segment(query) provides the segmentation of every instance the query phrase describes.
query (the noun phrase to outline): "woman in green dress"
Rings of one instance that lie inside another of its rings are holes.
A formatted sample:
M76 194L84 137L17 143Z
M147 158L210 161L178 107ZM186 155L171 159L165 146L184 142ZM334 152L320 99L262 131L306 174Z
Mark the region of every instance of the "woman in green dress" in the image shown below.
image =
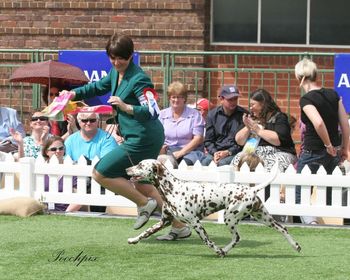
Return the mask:
M119 131L124 140L118 147L103 157L95 166L93 172L93 177L97 182L115 193L123 196L134 202L138 207L138 216L133 229L140 229L148 220L150 215L157 208L157 203L161 205L161 197L157 191L152 185L136 183L132 184L129 180L125 170L126 168L139 163L142 159L156 159L164 142L164 134L163 127L158 118L157 114L152 115L149 111L146 100L143 93L145 88L154 88L150 79L139 66L135 65L132 60L134 49L133 41L130 37L113 35L109 40L106 46L106 51L112 65L113 66L107 76L96 82L91 83L75 89L72 92L64 91L60 94L72 93L72 100L79 100L103 95L111 91L111 95L108 101L113 107L116 112L115 120L119 125Z

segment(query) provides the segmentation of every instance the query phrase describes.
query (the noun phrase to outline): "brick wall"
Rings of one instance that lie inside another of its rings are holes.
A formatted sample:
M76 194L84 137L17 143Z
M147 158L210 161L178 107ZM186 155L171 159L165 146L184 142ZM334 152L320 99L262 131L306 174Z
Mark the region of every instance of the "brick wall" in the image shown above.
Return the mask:
M201 0L179 0L175 1L167 0L142 0L136 1L124 0L120 1L108 0L86 0L63 1L47 0L43 1L33 0L18 1L4 0L0 2L0 48L4 49L103 49L110 35L117 33L123 33L129 35L133 38L136 50L187 50L191 51L204 50L205 46L205 15L209 5L209 1ZM8 69L0 68L0 103L4 106L10 106L26 114L32 110L31 86L25 86L24 103L20 94L20 90L16 91L16 84L11 87L11 96L8 95L10 86L8 79L11 74ZM30 55L16 54L0 54L0 63L13 64L30 62ZM160 62L143 57L141 63L145 62L150 64ZM154 81L160 88L162 79L155 75ZM51 59L57 59L56 55L44 55L44 60ZM203 61L196 61L190 60L182 63L203 63Z
M22 1L2 0L0 4L1 13L0 20L0 47L5 48L34 48L57 49L102 49L110 35L123 32L134 37L136 49L143 50L204 50L204 44L205 0L179 0L175 1L165 0L153 1L145 0L131 1L91 0L57 1L50 0L42 1Z

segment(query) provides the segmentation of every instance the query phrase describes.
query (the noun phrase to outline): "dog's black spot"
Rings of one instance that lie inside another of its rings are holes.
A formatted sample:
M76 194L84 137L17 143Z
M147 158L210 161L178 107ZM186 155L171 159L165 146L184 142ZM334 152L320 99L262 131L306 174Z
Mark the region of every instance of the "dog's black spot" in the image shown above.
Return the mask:
M209 205L209 207L214 208L218 207L217 206L217 204L213 202L210 202Z

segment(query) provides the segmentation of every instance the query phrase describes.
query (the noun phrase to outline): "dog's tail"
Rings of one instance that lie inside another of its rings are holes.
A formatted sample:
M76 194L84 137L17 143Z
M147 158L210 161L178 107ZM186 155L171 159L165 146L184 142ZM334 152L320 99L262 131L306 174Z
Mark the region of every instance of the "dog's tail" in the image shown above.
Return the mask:
M275 164L271 170L270 173L270 177L265 181L253 187L252 188L254 193L256 193L261 190L263 189L271 183L276 177L279 172L279 168L278 159Z

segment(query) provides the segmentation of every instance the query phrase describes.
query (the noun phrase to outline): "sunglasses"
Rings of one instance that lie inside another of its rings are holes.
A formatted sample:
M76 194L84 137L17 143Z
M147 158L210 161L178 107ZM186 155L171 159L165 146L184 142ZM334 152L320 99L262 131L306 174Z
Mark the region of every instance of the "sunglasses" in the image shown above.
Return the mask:
M80 121L84 123L89 123L87 122L94 123L98 120L95 118L91 118L93 119L81 119Z
M31 121L35 122L33 121L39 121L37 120L44 121L48 121L48 117L42 116L38 117L33 117L32 116Z
M48 151L55 152L58 150L58 151L62 151L66 148L63 146L59 146L61 147L53 147L48 149Z

